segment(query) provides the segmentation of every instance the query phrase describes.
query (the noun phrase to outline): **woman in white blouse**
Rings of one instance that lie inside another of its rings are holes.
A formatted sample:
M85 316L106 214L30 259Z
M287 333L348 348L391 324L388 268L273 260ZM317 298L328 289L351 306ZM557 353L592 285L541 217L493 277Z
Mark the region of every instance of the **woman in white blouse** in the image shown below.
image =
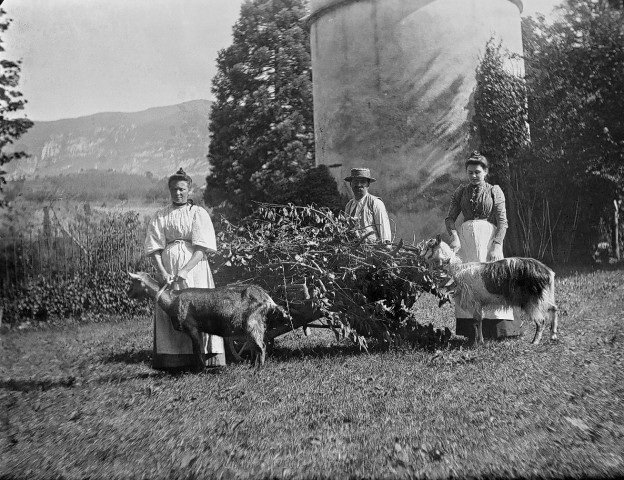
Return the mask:
M209 214L204 208L194 205L188 198L193 180L181 169L169 178L168 183L172 203L156 212L149 224L145 241L145 251L162 277L163 281L173 281L172 289L191 288L215 288L209 264L205 255L206 251L216 251L216 239L214 230ZM185 333L174 330L166 313L156 304L154 318L153 369L178 369L194 365L191 340ZM208 366L225 366L225 359L223 338L212 335L204 335L204 345Z

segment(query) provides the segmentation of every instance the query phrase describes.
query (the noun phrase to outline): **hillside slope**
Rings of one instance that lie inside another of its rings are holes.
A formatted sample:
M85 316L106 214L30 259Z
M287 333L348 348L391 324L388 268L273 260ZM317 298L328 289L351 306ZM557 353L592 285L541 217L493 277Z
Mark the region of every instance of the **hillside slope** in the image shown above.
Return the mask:
M16 144L16 149L23 150L30 154L30 158L6 165L10 178L22 177L47 176L78 172L91 169L110 170L143 174L150 172L157 178L169 175L181 166L198 179L202 178L210 171L206 157L209 147L208 123L211 102L207 100L196 100L172 106L151 108L145 111L129 113L100 113L79 118L37 122Z

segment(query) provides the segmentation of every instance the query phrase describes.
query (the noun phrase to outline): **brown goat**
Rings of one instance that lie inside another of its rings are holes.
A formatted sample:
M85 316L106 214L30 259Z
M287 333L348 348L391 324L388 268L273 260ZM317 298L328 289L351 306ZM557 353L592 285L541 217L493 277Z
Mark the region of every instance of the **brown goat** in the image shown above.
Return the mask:
M190 336L196 361L196 369L200 371L205 368L205 356L201 347L201 332L226 337L245 335L247 342L251 347L255 365L259 367L264 364L266 352L264 339L268 324L282 322L289 318L287 313L272 300L268 293L256 285L228 286L213 288L190 288L178 290L166 290L166 284L163 288L147 273L140 272L135 274L129 273L132 282L128 295L132 298L140 298L147 297L155 299L158 304L170 317L174 329L185 332Z

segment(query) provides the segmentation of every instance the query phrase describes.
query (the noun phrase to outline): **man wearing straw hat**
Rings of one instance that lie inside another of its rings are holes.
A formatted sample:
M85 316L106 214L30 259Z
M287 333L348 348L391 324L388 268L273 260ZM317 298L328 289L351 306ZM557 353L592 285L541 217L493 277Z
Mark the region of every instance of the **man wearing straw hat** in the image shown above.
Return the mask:
M346 177L345 181L349 182L354 198L349 201L345 208L345 213L349 216L356 219L360 228L359 232L362 237L365 237L367 242L378 242L389 243L392 239L389 218L383 201L379 198L372 195L368 192L370 184L377 179L370 177L370 170L367 168L352 168L350 176Z

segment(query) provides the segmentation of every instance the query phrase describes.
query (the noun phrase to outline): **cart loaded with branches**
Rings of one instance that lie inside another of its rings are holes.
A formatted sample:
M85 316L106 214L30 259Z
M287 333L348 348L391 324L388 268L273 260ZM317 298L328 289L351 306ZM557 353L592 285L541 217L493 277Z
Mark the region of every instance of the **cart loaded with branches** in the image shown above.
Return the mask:
M368 242L366 237L359 234L357 224L343 213L335 214L330 209L307 206L261 204L252 215L237 225L222 219L218 235L219 251L211 257L216 284L237 283L255 283L267 290L274 300L290 313L291 319L283 324L268 326L267 341L269 348L276 337L296 329L324 328L331 329L338 339L349 339L363 349L367 350L371 341L387 347L407 343L417 344L427 348L439 348L447 344L451 336L450 329L437 329L431 324L421 323L415 314L415 307L422 294L436 295L440 306L449 301L449 292L442 285L448 285L449 280L443 273L431 270L422 257L426 241L409 245L401 241L387 245ZM234 358L240 359L239 345L234 342L229 344Z

